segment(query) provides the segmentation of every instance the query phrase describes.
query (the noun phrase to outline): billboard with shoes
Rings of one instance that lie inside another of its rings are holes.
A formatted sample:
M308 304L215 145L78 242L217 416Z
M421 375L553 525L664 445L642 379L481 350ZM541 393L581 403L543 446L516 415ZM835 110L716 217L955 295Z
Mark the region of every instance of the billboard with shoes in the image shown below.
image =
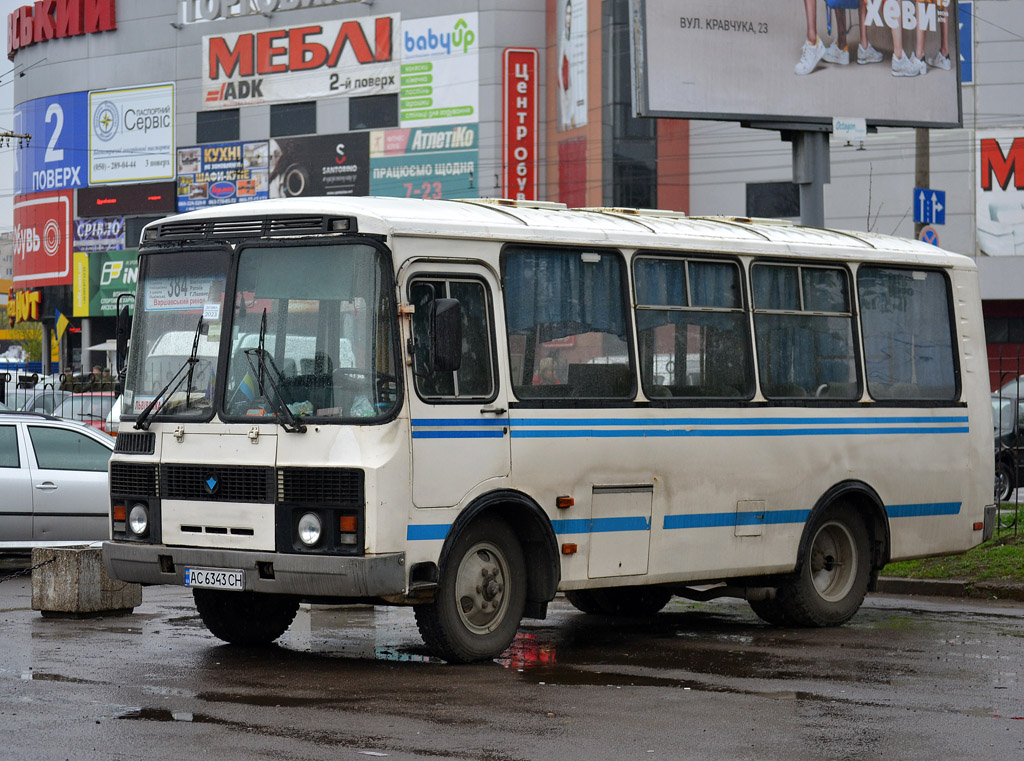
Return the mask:
M859 117L874 125L954 127L962 124L956 0L805 0L802 4L789 0L631 0L631 27L634 62L634 102L640 115L801 123L826 123L836 116Z

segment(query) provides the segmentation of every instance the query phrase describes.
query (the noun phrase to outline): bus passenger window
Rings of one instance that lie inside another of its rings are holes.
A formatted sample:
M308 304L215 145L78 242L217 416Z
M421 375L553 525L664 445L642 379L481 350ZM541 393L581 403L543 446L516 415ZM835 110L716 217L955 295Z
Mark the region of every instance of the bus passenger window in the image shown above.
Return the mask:
M507 248L503 258L503 274L510 360L514 393L520 399L632 399L635 394L635 384L630 356L624 271L622 259L616 252L522 247Z
M851 301L846 270L834 267L757 263L752 268L754 322L761 386L765 397L780 399L824 398L852 400L859 398Z
M873 398L880 400L955 400L958 394L953 342L949 285L942 272L866 266L862 266L857 273L868 391Z
M705 398L746 399L753 395L754 377L747 316L743 310L739 267L733 262L724 262L641 257L634 264L641 377L645 394L652 398Z
M487 289L480 280L446 279L415 280L410 289L410 300L416 308L413 318L415 382L418 393L425 399L446 398L454 400L479 401L493 398L496 392L495 375L495 359L492 342L491 310ZM436 298L451 298L459 301L462 317L462 363L457 371L435 371L431 366L429 331L430 302Z

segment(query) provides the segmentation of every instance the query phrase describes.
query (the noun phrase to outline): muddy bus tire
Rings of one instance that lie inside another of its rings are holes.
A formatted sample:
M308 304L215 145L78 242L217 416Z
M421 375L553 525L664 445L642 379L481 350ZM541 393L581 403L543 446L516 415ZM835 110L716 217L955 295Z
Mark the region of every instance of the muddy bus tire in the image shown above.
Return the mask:
M202 589L193 589L194 600L202 621L212 634L228 643L243 646L256 646L269 645L287 630L294 618L298 609L298 601L294 598L250 592L239 592Z
M672 596L671 592L655 587L630 586L590 590L572 590L565 593L568 601L579 610L587 614L626 617L648 617L656 614L668 603Z
M798 572L786 582L779 586L776 599L785 615L794 625L813 627L837 626L846 622L857 612L867 592L871 570L868 532L862 517L853 509L841 504L835 504L824 510L809 528L809 538L804 549Z
M433 603L414 606L415 616L420 633L429 650L435 655L452 663L466 663L496 658L507 648L516 634L525 608L526 592L526 570L522 549L516 536L502 520L480 520L467 527L456 539L443 569Z

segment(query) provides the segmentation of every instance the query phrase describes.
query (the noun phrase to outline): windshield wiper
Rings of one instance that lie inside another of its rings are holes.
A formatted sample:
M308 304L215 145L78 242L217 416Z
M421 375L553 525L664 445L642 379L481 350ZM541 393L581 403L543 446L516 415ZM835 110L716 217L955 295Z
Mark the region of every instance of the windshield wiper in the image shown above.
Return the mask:
M200 315L196 328L191 354L174 374L168 382L141 413L135 423L134 428L140 430L148 430L150 423L149 419L160 400L166 393L168 400L172 397L185 379L189 378L189 388L186 396L190 395L193 369L198 360L197 356L200 336L204 318ZM178 380L168 395L168 389ZM186 409L188 401L186 397ZM188 372L184 373L187 368Z
M244 349L244 353L252 371L256 377L260 393L264 398L271 398L266 389L267 384L273 392L273 399L276 403L275 413L279 411L282 419L277 420L287 432L305 433L307 429L305 425L299 421L289 408L282 394L273 377L276 373L280 378L280 374L269 355L262 346L255 348ZM258 369L253 361L253 356L259 364Z

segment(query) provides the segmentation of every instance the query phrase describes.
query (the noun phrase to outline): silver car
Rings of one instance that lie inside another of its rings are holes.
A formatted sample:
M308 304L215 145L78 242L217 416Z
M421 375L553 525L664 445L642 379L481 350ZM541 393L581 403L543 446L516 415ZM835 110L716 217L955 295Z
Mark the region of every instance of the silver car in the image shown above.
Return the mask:
M0 542L36 541L94 541L109 538L108 508L109 504L107 464L116 442L113 438L89 425L39 414L16 412L0 412Z

